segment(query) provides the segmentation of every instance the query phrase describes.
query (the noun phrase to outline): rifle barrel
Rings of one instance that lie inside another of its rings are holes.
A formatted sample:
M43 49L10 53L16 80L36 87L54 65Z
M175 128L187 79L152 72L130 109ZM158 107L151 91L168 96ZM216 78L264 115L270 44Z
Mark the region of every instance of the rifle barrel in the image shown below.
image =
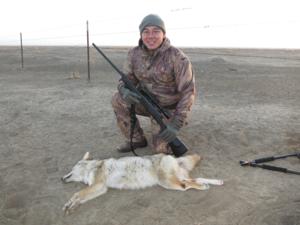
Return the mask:
M119 68L115 66L113 62L101 51L103 50L99 50L101 49L97 47L99 46L96 46L93 42L92 44L97 50L106 60L119 74L123 74L124 73L120 70L119 69Z

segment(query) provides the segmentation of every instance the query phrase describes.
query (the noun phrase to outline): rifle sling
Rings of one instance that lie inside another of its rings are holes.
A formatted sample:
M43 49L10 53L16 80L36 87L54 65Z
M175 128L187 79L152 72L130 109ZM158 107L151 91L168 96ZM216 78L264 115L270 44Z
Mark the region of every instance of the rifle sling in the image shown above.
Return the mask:
M135 110L135 104L131 104L130 109L130 144L131 150L135 156L139 156L136 153L134 149L133 143L133 139L134 131L137 119L136 117Z

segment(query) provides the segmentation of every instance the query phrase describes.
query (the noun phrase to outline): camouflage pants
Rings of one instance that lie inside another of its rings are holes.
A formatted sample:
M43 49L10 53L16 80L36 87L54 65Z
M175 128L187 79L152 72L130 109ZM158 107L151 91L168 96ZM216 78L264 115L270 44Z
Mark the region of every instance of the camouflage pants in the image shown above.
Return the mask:
M111 101L114 112L116 116L118 126L119 126L120 130L124 136L129 142L130 138L130 132L131 128L130 115L130 106L122 98L117 91L113 96ZM170 145L158 137L158 133L160 132L160 127L156 122L149 114L142 105L136 103L135 107L135 111L137 115L148 117L150 118L151 124L152 141L151 143L152 147L156 153L171 153ZM140 125L138 117L134 128L133 137L133 142L137 142L142 141L145 137L144 133Z

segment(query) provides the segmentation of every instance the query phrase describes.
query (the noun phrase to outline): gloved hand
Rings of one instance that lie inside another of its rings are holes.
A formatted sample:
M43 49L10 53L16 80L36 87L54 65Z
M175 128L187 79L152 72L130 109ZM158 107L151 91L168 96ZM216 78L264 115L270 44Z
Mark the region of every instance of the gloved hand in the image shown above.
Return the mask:
M129 104L136 104L140 103L139 98L139 96L135 93L131 91L127 88L123 86L121 87L120 87L119 91L123 99Z
M176 119L172 119L171 121L166 124L166 127L159 135L160 138L169 143L173 141L176 137L179 131L180 127L180 122Z

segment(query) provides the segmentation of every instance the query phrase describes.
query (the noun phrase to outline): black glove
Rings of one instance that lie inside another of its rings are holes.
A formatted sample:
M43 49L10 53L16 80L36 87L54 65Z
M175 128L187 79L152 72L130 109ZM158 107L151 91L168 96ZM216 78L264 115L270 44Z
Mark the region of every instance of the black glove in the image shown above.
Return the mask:
M160 138L169 143L173 141L176 137L179 131L180 127L180 122L176 119L172 119L171 121L166 124L166 127L159 135Z
M119 88L119 91L123 99L129 104L136 104L140 103L139 98L139 96L135 93L131 91L127 88L123 86Z

